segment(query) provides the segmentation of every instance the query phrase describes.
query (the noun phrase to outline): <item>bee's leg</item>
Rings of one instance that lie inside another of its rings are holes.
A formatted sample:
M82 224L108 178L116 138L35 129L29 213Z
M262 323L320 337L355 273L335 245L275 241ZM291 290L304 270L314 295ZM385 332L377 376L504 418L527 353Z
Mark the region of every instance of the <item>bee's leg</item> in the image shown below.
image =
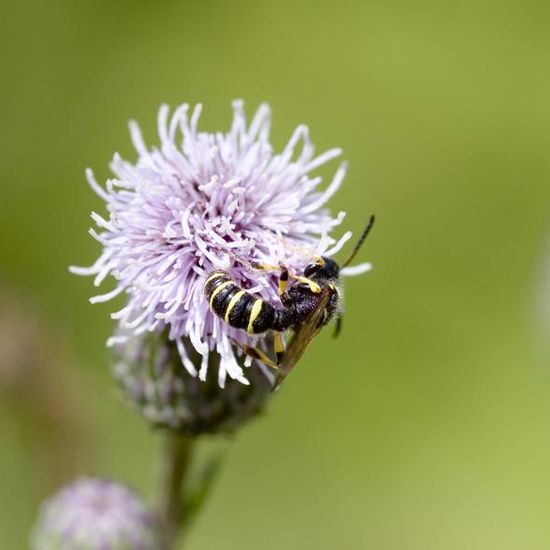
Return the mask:
M279 275L278 288L279 296L281 297L285 297L289 278L289 273L287 268L283 267L282 266L281 270L280 277Z
M273 331L274 345L274 349L276 356L277 360L277 364L280 364L283 358L284 353L285 349L283 337L281 332Z
M300 283L305 284L309 287L312 293L317 294L321 293L321 287L311 279L303 276L293 275L289 274L288 269L283 266L277 266L268 264L252 263L251 266L255 269L266 271L280 271L280 273L278 288L280 297L285 297L289 278L295 280ZM324 265L324 260L320 257L316 257L315 260L320 266Z
M270 358L262 351L254 347L239 343L240 342L235 342L247 355L262 362L267 366L277 370L278 364L276 363Z
M333 335L334 338L338 337L341 331L342 327L342 316L340 313L336 318L335 329Z
M278 284L278 291L280 297L286 297L286 291L290 275L287 268L281 265L277 266L268 264L252 263L252 268L265 271L280 271L280 274Z
M283 266L277 265L267 264L256 262L251 262L250 266L254 269L271 272L272 271L278 271L284 268L281 267Z
M310 287L311 292L315 294L319 294L321 291L321 287L315 282L307 277L294 275L290 275L290 278L299 282L300 283L305 284Z

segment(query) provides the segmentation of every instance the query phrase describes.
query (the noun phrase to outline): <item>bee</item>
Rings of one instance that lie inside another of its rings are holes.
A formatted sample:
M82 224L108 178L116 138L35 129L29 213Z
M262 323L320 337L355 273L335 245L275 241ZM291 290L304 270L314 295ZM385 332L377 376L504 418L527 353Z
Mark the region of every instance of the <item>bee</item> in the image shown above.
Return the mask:
M323 256L314 258L305 268L301 275L291 274L284 266L272 266L256 263L250 264L253 268L267 271L280 270L278 285L279 294L282 306L276 306L243 289L224 270L215 270L207 276L204 286L204 294L211 311L231 327L244 330L251 335L272 331L276 362L261 350L250 346L238 344L246 354L278 370L276 386L282 381L298 361L309 344L322 328L336 316L336 325L335 336L340 332L342 314L340 282L340 269L350 264L363 244L374 223L374 216L371 216L361 236L348 259L340 266L331 258ZM281 334L290 329L294 332L294 336L286 351ZM290 279L296 283L289 286Z

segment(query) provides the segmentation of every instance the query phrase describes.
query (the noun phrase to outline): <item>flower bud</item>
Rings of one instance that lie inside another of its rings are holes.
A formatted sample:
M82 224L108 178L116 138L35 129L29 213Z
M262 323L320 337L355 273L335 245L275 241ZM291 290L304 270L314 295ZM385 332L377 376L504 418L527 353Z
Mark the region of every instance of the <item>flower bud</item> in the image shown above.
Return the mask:
M152 425L170 429L188 436L210 433L231 432L260 412L271 393L271 382L258 366L252 365L247 370L247 378L251 381L249 386L230 379L225 382L225 387L220 389L216 375L218 358L213 352L209 357L208 374L204 382L192 375L184 368L176 345L165 337L154 333L131 339L117 347L118 359L115 365L114 373L126 397ZM199 356L189 355L196 365L199 361Z
M124 486L109 480L90 478L82 478L63 489L42 505L39 518L32 535L31 548L35 550L159 550L159 540L153 516L133 491Z

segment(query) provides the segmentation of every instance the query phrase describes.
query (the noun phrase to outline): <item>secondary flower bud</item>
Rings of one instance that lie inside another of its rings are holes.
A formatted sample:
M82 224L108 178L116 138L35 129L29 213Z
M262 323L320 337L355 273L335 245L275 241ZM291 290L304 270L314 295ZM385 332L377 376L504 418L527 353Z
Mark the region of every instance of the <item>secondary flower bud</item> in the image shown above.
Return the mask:
M32 535L31 550L159 550L159 540L153 516L134 492L124 486L109 480L90 478L82 478L63 489L43 504L38 521Z

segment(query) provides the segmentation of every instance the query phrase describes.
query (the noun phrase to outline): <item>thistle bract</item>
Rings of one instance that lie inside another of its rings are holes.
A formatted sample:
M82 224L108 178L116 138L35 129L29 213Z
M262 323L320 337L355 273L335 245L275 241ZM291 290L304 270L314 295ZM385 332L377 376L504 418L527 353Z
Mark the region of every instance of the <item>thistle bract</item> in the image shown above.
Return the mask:
M165 333L178 349L181 361L190 374L205 381L211 352L218 356L218 383L223 386L227 376L248 384L235 342L255 346L259 337L251 337L244 331L231 328L211 312L203 294L203 283L214 269L224 269L242 287L273 303L278 304L277 275L251 268L254 263L284 265L292 272L300 274L313 256L335 254L350 236L347 232L337 243L329 234L344 218L343 212L333 217L323 207L344 180L346 165L340 163L331 182L321 192L322 177L313 175L320 166L340 155L340 149L332 149L316 156L306 125L297 127L281 152L275 152L269 141L270 111L267 105L261 105L248 125L241 100L233 103L233 120L228 133L198 131L200 105L191 110L183 104L170 116L168 106L162 106L158 116L159 146L147 147L136 122L130 124L131 134L138 156L136 163L126 161L116 154L110 166L115 176L102 187L96 181L91 171L86 173L93 190L106 202L109 216L91 213L98 229L90 232L104 247L100 256L91 268L72 268L73 273L95 275L94 285L99 285L110 273L116 281L114 290L93 298L91 302L104 302L124 292L127 298L125 306L112 315L125 335L111 338L110 345L148 332ZM185 340L201 356L198 362L192 361Z
M251 365L246 374L252 384L246 385L229 379L223 389L218 386L214 371L209 373L205 381L200 380L181 368L181 361L176 345L164 336L147 334L133 338L123 344L116 346L117 358L114 369L114 374L128 402L136 408L144 418L154 426L171 430L186 436L233 432L244 423L262 411L271 393L271 383L257 365ZM213 351L210 355L210 369L214 368L219 358ZM196 353L189 350L191 361Z

